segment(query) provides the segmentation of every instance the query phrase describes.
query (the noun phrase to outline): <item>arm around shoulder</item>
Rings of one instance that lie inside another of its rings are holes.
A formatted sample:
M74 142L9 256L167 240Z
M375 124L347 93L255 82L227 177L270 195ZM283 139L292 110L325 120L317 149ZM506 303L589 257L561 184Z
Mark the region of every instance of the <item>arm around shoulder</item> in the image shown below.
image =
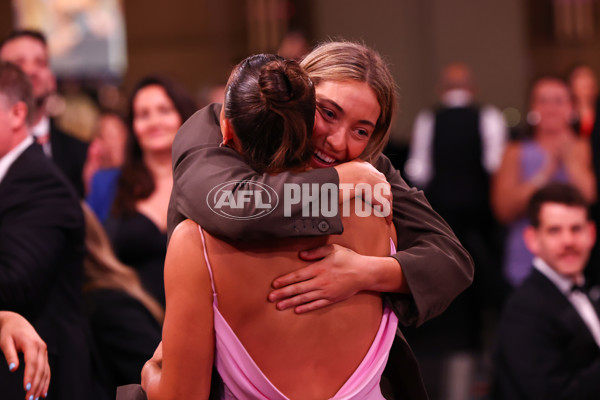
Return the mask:
M287 213L283 203L287 191L292 185L313 184L321 186L326 183L338 184L338 173L332 168L295 173L287 172L273 175L267 174L260 174L250 168L236 151L226 147L218 147L222 140L218 120L219 107L212 105L196 113L180 128L173 146L173 160L174 174L173 193L170 214L180 214L197 222L205 229L213 234L233 239L262 239L270 237L288 237L342 233L341 219L337 216L327 217L320 215L304 215L301 202L291 203ZM264 202L248 201L236 201L235 214L245 218L232 218L221 215L216 207L219 193L225 193L235 199L242 199L242 194L248 192L254 193L257 189L276 193L278 202L269 203L273 208L271 212L264 214ZM247 216L261 215L255 219Z

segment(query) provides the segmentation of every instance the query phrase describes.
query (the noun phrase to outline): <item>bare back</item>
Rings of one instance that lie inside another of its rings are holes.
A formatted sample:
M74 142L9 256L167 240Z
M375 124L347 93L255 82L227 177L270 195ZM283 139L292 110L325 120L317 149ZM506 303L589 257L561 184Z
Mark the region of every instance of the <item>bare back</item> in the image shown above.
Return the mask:
M298 315L292 310L278 311L273 303L267 302L267 295L275 278L309 264L299 258L297 252L326 244L339 244L363 255L374 256L386 256L390 254L390 238L395 238L394 228L383 219L374 216L361 218L354 215L343 219L345 231L342 235L314 238L275 240L268 242L225 242L205 233L208 256L212 266L219 303L219 309L246 349L263 372L278 389L290 398L328 398L334 395L358 367L373 342L382 319L382 301L379 293L361 292L347 300L316 311Z

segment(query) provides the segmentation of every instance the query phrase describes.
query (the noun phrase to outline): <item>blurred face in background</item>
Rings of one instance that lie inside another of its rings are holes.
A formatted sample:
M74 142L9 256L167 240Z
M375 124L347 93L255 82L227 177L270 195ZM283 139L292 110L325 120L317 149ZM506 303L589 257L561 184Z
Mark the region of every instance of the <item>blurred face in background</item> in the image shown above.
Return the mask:
M162 86L153 84L140 89L133 100L133 132L137 139L143 152L160 152L167 151L170 153L174 138L178 130L182 123L182 119L176 109L174 104Z
M566 85L562 82L556 79L542 79L535 84L532 91L531 100L531 111L536 114L537 120L536 129L549 130L562 130L569 127L573 113L573 107L570 93Z
M588 66L582 66L575 69L570 76L570 86L574 97L578 103L591 103L595 102L598 92L597 80L593 71Z
M47 50L43 43L36 39L28 36L23 36L6 42L0 51L0 59L4 61L8 61L17 65L24 71L31 81L36 105L37 108L42 105L44 100L55 90L55 78L49 66L49 62Z
M103 168L120 167L123 163L124 159L124 155L127 137L127 126L117 115L111 114L104 114L99 119L97 127L97 135L94 141L98 143L101 153L101 162Z

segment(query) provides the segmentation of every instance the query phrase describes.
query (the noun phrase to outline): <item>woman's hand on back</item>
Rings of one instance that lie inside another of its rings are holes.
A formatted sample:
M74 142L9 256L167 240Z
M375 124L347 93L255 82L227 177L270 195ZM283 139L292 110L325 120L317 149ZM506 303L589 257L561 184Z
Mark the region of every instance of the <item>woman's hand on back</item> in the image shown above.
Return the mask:
M268 298L272 302L276 302L278 310L283 310L294 307L296 313L302 313L316 310L347 299L360 291L368 290L380 292L408 292L408 288L401 272L398 262L393 257L376 257L360 255L352 250L336 244L330 244L313 249L300 252L300 256L304 261L316 261L305 267L275 279L272 285L275 290L270 292Z
M310 265L278 278L273 283L274 290L269 295L269 300L277 303L277 309L282 310L294 307L297 313L312 311L345 300L363 289L363 285L360 266L365 262L362 256L347 248L334 244L330 244L317 248L300 252L300 258L309 261L316 261Z

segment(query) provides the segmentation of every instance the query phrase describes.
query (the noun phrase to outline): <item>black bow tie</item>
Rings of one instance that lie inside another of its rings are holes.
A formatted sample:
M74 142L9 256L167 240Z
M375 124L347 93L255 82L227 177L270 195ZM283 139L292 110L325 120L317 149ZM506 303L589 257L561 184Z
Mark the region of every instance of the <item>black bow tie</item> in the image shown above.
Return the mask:
M578 291L583 293L586 294L588 293L589 289L588 287L584 285L580 285L574 284L571 288L570 292L574 292Z

